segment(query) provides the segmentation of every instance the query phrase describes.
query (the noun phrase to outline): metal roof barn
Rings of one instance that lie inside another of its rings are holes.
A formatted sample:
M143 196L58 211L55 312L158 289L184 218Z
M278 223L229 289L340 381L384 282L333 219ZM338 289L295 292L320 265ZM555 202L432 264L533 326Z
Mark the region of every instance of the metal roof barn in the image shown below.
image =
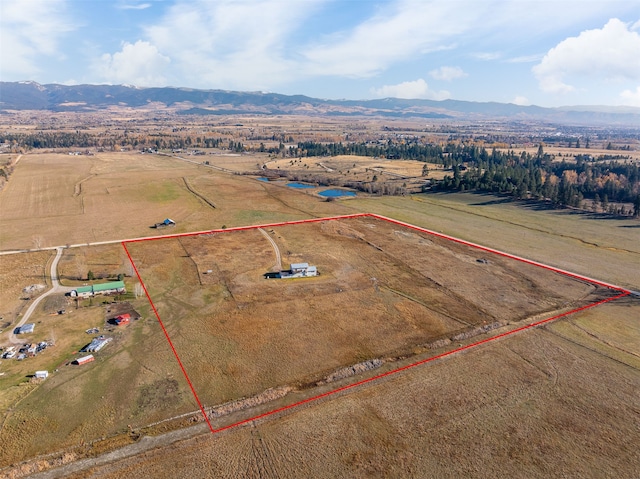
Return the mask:
M92 355L88 355L76 359L76 363L79 365L82 365L95 360L94 356Z
M97 284L86 286L79 287L71 291L71 296L75 296L84 297L92 296L98 294L121 293L126 292L124 281L116 281L110 282Z
M35 323L27 323L29 324L25 324L19 328L16 334L22 334L31 333L33 332L35 327Z
M86 346L81 351L94 352L99 351L111 341L112 341L112 338L101 336L95 338Z

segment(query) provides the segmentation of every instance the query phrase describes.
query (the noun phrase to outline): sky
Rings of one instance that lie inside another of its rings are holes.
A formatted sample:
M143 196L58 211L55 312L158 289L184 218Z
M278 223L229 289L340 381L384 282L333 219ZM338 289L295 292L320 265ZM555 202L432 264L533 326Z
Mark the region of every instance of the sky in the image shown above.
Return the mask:
M330 99L416 98L420 99L486 101L551 107L569 105L623 105L640 107L640 0L158 0L0 0L0 80L69 84L124 84L142 87L163 86L300 94Z

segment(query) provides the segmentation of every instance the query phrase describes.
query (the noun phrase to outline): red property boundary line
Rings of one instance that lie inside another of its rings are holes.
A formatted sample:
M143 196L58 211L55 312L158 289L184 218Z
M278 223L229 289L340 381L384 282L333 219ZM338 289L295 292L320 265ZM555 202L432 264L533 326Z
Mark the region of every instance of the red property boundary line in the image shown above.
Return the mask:
M209 428L212 433L217 433L227 430L273 415L292 409L297 407L401 372L470 349L556 320L621 298L631 294L631 292L621 287L504 252L487 247L380 215L369 213L358 213L349 215L289 221L259 225L236 227L137 239L124 241L121 243L125 251L173 353ZM213 427L202 403L199 398L186 370L153 302L137 267L127 247L127 243L131 243L228 232L249 230L264 228L356 218L369 217L385 221L494 254L552 271L566 276L617 291L617 295L508 331L401 367L371 377L255 416L217 429Z

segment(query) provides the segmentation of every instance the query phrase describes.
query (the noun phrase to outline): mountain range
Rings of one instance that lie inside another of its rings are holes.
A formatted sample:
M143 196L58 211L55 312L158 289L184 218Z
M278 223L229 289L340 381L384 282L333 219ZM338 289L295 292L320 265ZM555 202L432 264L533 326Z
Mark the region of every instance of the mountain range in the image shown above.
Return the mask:
M127 108L150 110L167 110L182 114L217 115L238 114L263 115L304 115L410 117L441 119L478 120L486 119L535 120L582 124L609 124L635 126L640 127L640 108L628 107L585 106L553 108L534 106L524 106L508 103L386 98L370 100L331 100L314 98L302 95L288 95L260 92L244 92L220 90L202 90L176 87L142 88L125 85L79 85L41 84L30 81L17 82L0 82L0 113L15 110L30 110L92 112L108 109Z

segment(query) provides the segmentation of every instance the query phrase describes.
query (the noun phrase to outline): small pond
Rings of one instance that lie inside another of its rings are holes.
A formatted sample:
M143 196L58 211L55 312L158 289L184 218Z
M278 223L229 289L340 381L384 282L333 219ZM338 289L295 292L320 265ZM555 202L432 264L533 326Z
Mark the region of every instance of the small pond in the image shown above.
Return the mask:
M268 182L270 181L269 178L265 177L260 177L256 179L259 181Z
M315 188L315 186L301 183L297 182L290 182L286 184L286 186L294 188L306 189L311 188Z
M320 196L327 197L355 197L356 193L355 192L339 189L327 189L329 190L325 190L318 193Z

